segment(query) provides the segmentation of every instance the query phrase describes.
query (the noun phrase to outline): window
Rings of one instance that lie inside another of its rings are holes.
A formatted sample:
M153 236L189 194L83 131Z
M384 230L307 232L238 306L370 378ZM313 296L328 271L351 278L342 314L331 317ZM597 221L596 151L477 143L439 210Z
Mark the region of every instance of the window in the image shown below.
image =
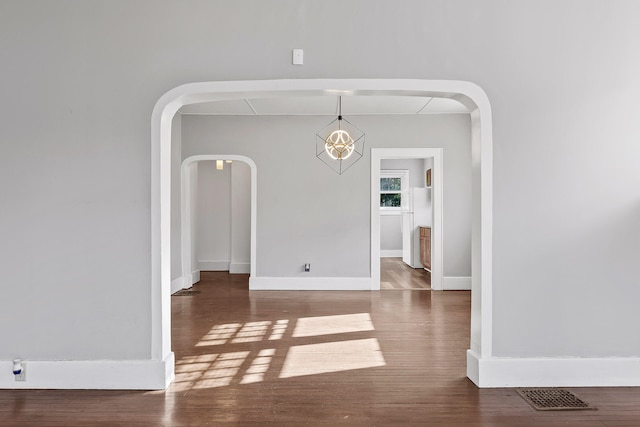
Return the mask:
M408 170L381 170L380 179L380 211L400 212L402 207L402 194L405 189L406 191L408 180Z

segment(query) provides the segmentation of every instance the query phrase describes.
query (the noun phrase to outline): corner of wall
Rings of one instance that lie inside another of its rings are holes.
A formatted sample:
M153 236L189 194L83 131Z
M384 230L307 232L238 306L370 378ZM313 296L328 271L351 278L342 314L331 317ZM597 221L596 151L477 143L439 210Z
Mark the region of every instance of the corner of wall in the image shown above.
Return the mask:
M184 278L182 276L172 280L171 285L171 289L170 291L172 295L180 290L183 289Z

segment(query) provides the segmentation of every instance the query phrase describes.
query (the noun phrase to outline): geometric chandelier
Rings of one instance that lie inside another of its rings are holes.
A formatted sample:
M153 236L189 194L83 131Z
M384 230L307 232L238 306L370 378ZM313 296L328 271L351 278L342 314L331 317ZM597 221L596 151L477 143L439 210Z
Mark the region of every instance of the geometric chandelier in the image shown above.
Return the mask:
M342 112L341 97L339 97L339 110L338 117L316 134L316 157L322 161L340 175L348 169L360 159L364 154L365 133L347 120L342 118Z

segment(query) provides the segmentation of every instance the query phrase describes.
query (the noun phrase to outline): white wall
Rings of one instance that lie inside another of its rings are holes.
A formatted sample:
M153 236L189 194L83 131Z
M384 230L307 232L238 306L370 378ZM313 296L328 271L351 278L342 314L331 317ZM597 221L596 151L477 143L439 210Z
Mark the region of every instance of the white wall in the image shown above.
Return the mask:
M402 218L400 214L381 214L380 219L380 244L381 256L384 257L386 253L397 253L402 251L402 230L401 228ZM396 257L401 255L392 255Z
M250 239L251 223L250 219L251 213L251 171L249 165L240 161L234 161L231 166L231 258L229 271L232 273L250 273Z
M189 166L189 178L191 185L189 203L190 207L189 212L191 216L190 219L191 224L198 224L199 220L200 192L199 193L200 179L200 163L194 163ZM191 228L191 252L192 256L190 262L190 274L194 274L197 276L195 277L188 276L191 282L196 282L198 278L199 266L198 258L199 234L199 230L197 226ZM178 242L173 242L172 246L178 245Z
M259 184L258 196L257 261L257 276L280 277L303 275L311 277L369 277L370 227L370 166L364 161L359 162L343 175L338 175L313 156L313 140L308 139L309 131L320 129L333 119L325 117L301 116L292 117L196 116L184 115L183 120L183 158L199 154L241 154L252 158L257 163ZM444 147L445 169L451 161L451 174L462 174L460 180L468 186L470 181L470 120L467 114L421 116L361 116L350 118L354 124L365 130L368 147L403 146L425 146ZM449 271L445 257L445 275L458 276L470 276L469 258L468 254L467 270ZM278 155L283 150L296 161L285 162ZM423 174L421 161L415 160L416 177ZM307 262L312 264L311 273L303 273L301 266ZM345 258L336 255L337 246L351 257ZM448 211L445 203L445 216L456 217L458 213ZM470 187L466 193L455 191L470 200ZM470 207L463 213L469 218ZM279 150L272 150L276 143ZM449 179L451 185L457 180Z
M221 170L216 170L216 161L203 161L198 163L198 195L196 231L198 270L221 271L228 271L231 256L231 169L228 165Z
M404 169L409 171L409 181L407 184L408 187L425 187L425 182L423 164L424 163L422 159L386 159L381 161L381 170L387 169L396 170L400 170ZM390 142L390 144L399 145L396 143ZM470 143L467 144L470 150ZM464 129L468 132L470 130Z
M91 1L0 1L0 92L4 101L0 106L0 262L3 295L21 293L19 298L0 298L0 359L81 360L151 359L150 115L160 95L179 85L196 81L295 78L397 78L454 79L475 82L487 92L493 109L494 175L493 355L517 357L640 356L639 321L640 202L640 128L636 125L640 112L640 25L640 2L633 0L576 0L464 1L408 0L402 3L373 0L300 2L294 0L239 2ZM298 135L300 146L286 152L300 162L279 163L275 155L258 156L258 273L295 276L304 261L317 260L316 275L368 276L367 246L369 217L358 208L368 203L366 159L343 176L328 177L325 185L350 185L363 191L326 198L312 179L323 165L312 157L313 133L326 123L312 118L281 125L253 121L263 131ZM281 215L276 183L283 171L297 178L283 187L297 195L309 191L317 196ZM355 226L320 237L311 227L327 231L336 224L325 217L301 218L311 208L325 213L329 204ZM214 126L230 138L215 148L259 154L260 140L239 140L224 127ZM356 255L352 266L335 265L337 257L323 250L337 245ZM357 124L369 134L384 133L374 118L358 118ZM291 66L292 47L305 48L305 66ZM286 250L276 258L265 243L282 241ZM414 146L439 146L436 139L410 142ZM368 146L383 146L385 141L367 137ZM190 132L209 125L190 120ZM206 141L192 142L199 151L205 151ZM330 28L358 28L353 31L326 31Z
M172 162L171 173L172 177L171 186L172 197L171 202L171 239L173 243L171 249L171 278L178 288L182 288L182 278L183 274L182 270L181 247L179 243L181 240L181 182L180 178L181 172L181 115L177 113L172 122Z
M197 260L197 269L201 271L229 271L233 273L249 273L250 259L250 167L243 162L237 161L230 163L223 163L223 170L216 170L216 161L199 161L198 166L198 185L197 220L193 225L192 230L197 241L196 246L198 251L194 253Z

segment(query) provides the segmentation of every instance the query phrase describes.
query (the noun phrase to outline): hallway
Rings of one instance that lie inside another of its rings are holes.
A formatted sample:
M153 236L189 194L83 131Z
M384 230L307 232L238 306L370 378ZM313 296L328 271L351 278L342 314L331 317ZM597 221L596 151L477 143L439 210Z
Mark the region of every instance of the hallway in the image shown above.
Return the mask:
M387 257L380 259L380 268L381 272L380 279L380 286L381 290L401 289L418 289L431 290L431 273L423 268L413 268L403 262L401 258Z

